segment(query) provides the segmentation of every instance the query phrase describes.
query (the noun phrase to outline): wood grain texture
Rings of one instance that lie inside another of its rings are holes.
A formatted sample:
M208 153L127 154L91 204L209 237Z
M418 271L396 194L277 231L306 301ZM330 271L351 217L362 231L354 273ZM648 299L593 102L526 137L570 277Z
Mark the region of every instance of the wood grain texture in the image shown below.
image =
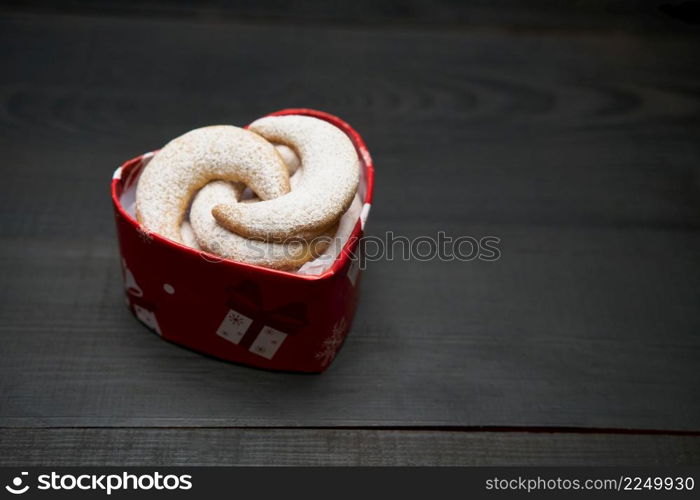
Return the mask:
M700 437L692 436L583 434L567 433L402 431L329 429L25 429L0 429L0 466L51 465L71 466L104 465L126 466L267 465L399 466L404 465L498 465L502 466L553 465L559 466L592 465L609 466L700 465Z
M564 33L513 32L496 29L447 31L300 26L103 17L54 17L20 14L0 18L0 65L0 147L2 151L3 195L0 199L0 345L0 427L115 426L531 426L699 430L700 296L700 68L694 63L699 43L695 34L649 36L611 31ZM266 373L208 359L150 336L124 309L108 189L111 172L120 163L194 127L214 123L244 124L269 111L298 105L328 110L346 119L363 134L375 158L377 169L376 201L368 228L372 234L497 236L502 240L503 257L497 262L387 261L371 263L364 277L361 302L351 335L331 369L320 377Z
M245 21L288 24L293 23L378 26L396 26L430 28L499 26L514 29L594 30L675 31L693 30L693 24L700 23L700 9L696 2L653 0L588 0L584 2L565 2L554 0L531 0L526 3L516 0L466 1L462 0L357 0L350 2L330 2L323 0L309 0L290 2L232 2L228 0L101 0L97 2L34 0L3 0L0 5L8 10L50 14L67 13L77 15L174 18L197 22Z

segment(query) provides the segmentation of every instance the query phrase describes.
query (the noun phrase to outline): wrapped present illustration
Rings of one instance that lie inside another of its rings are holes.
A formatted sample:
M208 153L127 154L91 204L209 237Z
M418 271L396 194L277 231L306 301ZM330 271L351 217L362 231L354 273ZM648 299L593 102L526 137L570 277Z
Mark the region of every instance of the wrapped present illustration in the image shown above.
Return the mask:
M126 263L125 259L122 258L122 269L125 289L128 295L135 297L143 297L143 292L142 290L136 281L131 271L128 267Z
M259 286L251 281L245 281L240 284L228 289L229 297L227 304L229 310L215 333L220 336L239 346L268 359L272 359L287 337L296 333L309 323L306 313L306 306L302 303L294 303L270 309L264 307Z
M133 311L137 319L156 332L160 335L162 334L154 310L154 305L143 300L143 291L137 282L132 272L127 265L126 260L122 257L122 268L125 290L127 294L127 304Z
M133 304L133 310L136 316L140 321L160 335L162 335L162 333L156 317L155 312L147 308L146 306L137 304Z

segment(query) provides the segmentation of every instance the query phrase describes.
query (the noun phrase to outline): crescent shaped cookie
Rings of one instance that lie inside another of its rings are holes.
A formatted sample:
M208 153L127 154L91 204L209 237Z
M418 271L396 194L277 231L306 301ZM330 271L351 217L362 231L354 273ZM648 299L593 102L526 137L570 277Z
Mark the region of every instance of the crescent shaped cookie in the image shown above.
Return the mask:
M212 180L223 180L246 183L261 200L268 200L287 194L290 189L288 169L282 158L273 145L255 133L234 126L221 125L195 129L173 140L157 153L143 171L138 181L136 197L136 214L139 221L146 229L178 242L182 242L180 227L189 204L195 192Z
M310 242L299 239L282 243L275 243L249 239L229 231L218 224L211 212L213 206L222 203L238 203L241 191L239 187L223 181L214 181L205 186L194 196L189 215L191 229L199 248L225 258L280 270L296 270L303 264L324 252L329 245L335 233L336 227Z
M303 174L296 189L290 193L277 198L250 204L232 203L216 205L212 211L217 222L229 230L250 238L260 238L270 241L282 241L290 237L311 238L332 226L349 207L357 190L359 179L359 162L357 152L347 135L336 127L320 119L298 115L264 117L252 123L248 128L269 141L284 144L293 149L300 158Z
M289 175L290 190L296 189L302 176L301 162L295 152L286 145L273 143L275 148L282 158L288 169ZM247 203L261 201L250 189L239 183L237 186L243 188L238 198L238 202Z

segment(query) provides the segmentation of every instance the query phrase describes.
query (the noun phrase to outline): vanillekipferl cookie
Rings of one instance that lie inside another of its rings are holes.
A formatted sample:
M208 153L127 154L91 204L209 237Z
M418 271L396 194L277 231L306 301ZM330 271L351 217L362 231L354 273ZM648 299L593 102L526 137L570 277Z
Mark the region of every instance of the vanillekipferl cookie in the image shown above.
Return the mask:
M248 130L228 125L211 126L193 130L173 140L157 153L141 173L136 190L136 217L145 229L180 243L230 259L276 269L295 270L324 251L334 236L340 218L350 205L357 192L360 166L355 148L344 132L324 120L300 115L264 117L251 124Z
M262 118L252 123L248 128L268 140L289 146L298 154L302 167L302 176L298 189L286 196L256 204L224 204L214 207L213 214L217 221L226 228L244 236L282 241L293 236L312 237L335 223L343 212L348 209L357 190L359 179L359 161L355 148L344 132L324 121L306 116L291 115Z
M329 246L337 228L337 224L327 231L309 241L298 238L279 243L250 239L230 231L218 224L212 215L212 207L222 203L237 203L242 193L236 185L222 181L215 181L206 185L196 194L191 206L189 218L192 233L198 247L206 251L228 259L236 260L266 267L281 269L296 269L309 260L318 256Z

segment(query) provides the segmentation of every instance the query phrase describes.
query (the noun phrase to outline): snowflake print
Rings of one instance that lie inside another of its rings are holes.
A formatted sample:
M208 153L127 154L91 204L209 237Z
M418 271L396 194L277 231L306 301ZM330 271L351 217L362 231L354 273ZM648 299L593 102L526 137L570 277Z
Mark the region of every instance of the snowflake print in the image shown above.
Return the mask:
M139 225L138 228L138 232L139 236L144 243L150 244L153 240L153 236L151 232L147 229L141 225Z
M240 313L231 309L227 313L216 332L218 335L235 344L238 344L246 333L253 321L252 319L247 317Z
M229 315L229 320L232 325L238 326L242 326L244 322L243 317L239 314L234 314L236 313Z
M323 367L324 366L328 365L334 358L344 338L344 333L346 329L347 325L345 318L341 318L334 326L331 333L322 343L322 349L315 354L316 359L320 359Z

